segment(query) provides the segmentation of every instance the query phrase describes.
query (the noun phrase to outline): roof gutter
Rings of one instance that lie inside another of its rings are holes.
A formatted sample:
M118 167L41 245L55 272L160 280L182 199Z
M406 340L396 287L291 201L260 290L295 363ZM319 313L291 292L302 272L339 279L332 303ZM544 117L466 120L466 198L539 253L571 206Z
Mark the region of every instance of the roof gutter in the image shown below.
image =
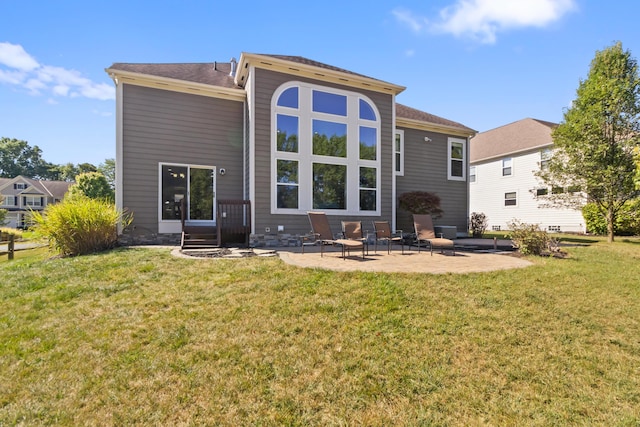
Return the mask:
M478 131L468 128L462 128L440 124L438 124L412 119L397 117L396 120L396 127L406 127L416 129L448 134L451 135L465 137L473 137Z
M246 93L243 89L225 88L224 87L169 78L108 68L105 70L113 80L116 86L121 83L125 83L140 86L160 89L211 97L226 99L243 102L246 98Z

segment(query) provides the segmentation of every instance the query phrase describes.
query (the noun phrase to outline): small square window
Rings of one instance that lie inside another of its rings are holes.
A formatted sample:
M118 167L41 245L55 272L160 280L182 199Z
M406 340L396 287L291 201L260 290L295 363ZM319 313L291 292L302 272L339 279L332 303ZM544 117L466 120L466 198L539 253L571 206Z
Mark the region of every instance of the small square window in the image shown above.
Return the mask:
M515 192L507 192L509 193L505 193L505 197L504 206L516 206L517 204L517 193Z

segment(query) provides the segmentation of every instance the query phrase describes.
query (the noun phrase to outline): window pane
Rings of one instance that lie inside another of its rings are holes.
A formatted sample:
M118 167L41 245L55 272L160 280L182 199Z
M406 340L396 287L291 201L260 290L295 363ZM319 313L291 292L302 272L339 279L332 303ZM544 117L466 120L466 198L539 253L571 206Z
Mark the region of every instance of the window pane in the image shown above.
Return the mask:
M454 142L452 142L451 145L451 158L453 159L457 159L462 160L463 158L463 144Z
M457 177L462 177L463 175L463 162L458 160L452 160L451 163L451 175Z
M181 219L180 209L181 201L187 193L187 168L178 166L162 165L162 220Z
M400 153L396 153L395 156L395 169L398 173L401 169L401 157Z
M360 188L376 188L376 175L377 169L375 168L364 167L360 167Z
M376 133L376 129L368 127L360 126L360 159L367 160L376 160L376 140L377 142Z
M401 150L401 139L400 134L396 134L395 137L395 150L396 152L400 152Z
M298 152L298 117L279 114L277 116L277 150L284 152Z
M313 154L337 157L346 157L346 148L347 144L346 139L347 129L347 125L342 123L338 123L319 120L313 120Z
M277 208L292 209L298 209L298 185L277 185Z
M189 219L194 220L213 220L213 203L214 199L213 184L214 169L190 168L190 178Z
M298 108L298 87L287 88L278 98L277 105L280 106L294 108Z
M360 190L360 211L376 211L376 190Z
M282 160L278 159L277 162L277 183L291 183L298 184L298 161L286 160Z
M344 165L338 165L314 163L313 166L313 209L346 209L346 177L347 167Z
M347 96L313 90L313 96L312 107L314 112L319 112L333 114L343 116L347 115Z
M359 103L359 115L360 119L372 120L376 120L376 116L374 111L371 105L367 102L360 98Z

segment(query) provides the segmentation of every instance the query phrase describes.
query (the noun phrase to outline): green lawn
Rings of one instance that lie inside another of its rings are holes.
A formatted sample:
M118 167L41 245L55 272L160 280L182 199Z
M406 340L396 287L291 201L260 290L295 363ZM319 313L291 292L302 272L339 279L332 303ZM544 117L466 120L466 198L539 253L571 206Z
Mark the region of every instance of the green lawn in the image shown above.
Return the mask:
M178 259L158 249L121 249L98 255L61 259L36 253L10 262L0 261L0 425L330 425L388 426L393 425L579 425L634 426L640 425L640 241L619 239L617 243L568 248L569 259L532 258L534 267L483 274L451 275L348 273L298 269L276 259L210 260Z

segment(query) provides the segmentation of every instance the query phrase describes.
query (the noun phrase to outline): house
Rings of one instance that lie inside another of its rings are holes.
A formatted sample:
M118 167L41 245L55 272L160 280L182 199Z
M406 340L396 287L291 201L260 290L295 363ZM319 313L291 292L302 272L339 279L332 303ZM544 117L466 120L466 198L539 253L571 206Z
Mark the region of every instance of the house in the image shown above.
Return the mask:
M409 213L397 211L397 198L402 192L420 190L435 192L441 197L444 216L436 223L466 230L467 222L469 137L476 131L459 123L398 104L395 99L404 87L302 57L243 53L238 61L206 63L150 64L115 63L106 70L116 85L116 205L133 213L133 224L120 237L140 241L172 241L181 230L181 203L186 204L185 215L191 224L213 225L228 214L225 208L219 213L216 200L250 200L251 241L255 245L297 245L310 228L307 212L314 210L327 212L334 230L340 230L340 220L362 220L365 229L373 230L372 220L389 220L394 228L412 230Z
M72 183L61 181L49 181L32 179L22 176L18 176L14 178L0 178L0 209L5 209L8 211L6 219L7 223L6 226L12 228L25 228L31 225L30 220L30 212L44 210L47 205L61 201Z
M476 135L470 141L470 201L469 206L470 212L484 213L487 217L489 230L507 230L509 222L515 219L525 223L539 224L543 230L560 232L586 232L586 226L580 210L566 208L550 207L545 201L543 196L559 191L567 191L567 189L548 188L534 173L545 167L553 148L552 131L558 124L530 118L526 118Z

